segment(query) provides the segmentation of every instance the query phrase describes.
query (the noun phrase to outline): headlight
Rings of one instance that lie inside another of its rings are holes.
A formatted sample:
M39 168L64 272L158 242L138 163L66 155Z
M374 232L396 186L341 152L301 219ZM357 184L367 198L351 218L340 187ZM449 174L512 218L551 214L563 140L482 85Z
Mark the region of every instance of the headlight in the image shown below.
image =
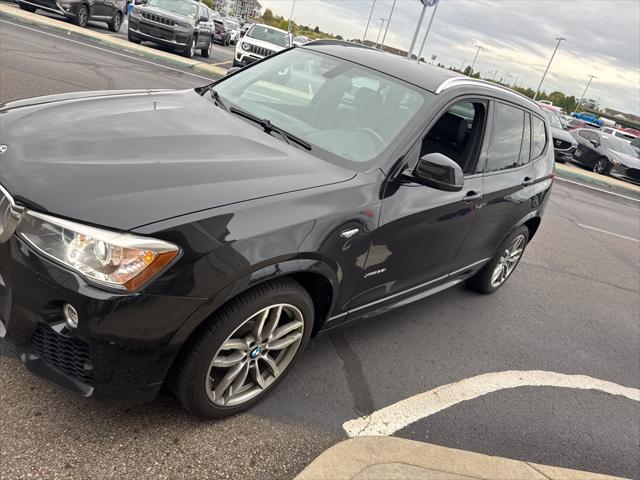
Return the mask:
M92 282L112 288L130 291L138 290L176 259L179 253L178 247L163 241L113 232L86 226L73 222L34 212L27 212L19 225L18 233L39 251L82 275Z
M242 49L246 51L249 51L251 47L250 48L250 44L246 43L243 43L242 45Z

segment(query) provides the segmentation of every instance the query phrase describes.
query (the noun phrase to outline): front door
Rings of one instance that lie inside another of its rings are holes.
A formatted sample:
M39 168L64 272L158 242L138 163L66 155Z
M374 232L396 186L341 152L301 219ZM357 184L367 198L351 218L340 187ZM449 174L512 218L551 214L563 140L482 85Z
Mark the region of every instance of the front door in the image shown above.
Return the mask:
M448 192L415 183L391 180L385 190L379 227L372 235L373 239L366 262L363 276L358 285L349 310L359 314L378 313L407 298L417 296L445 282L455 256L472 226L477 204L482 196L482 175L473 174L483 139L486 122L487 103L483 101L463 100L448 106L431 129L414 147L408 156L407 167L411 170L421 157L430 153L441 153L456 161L466 173L463 190L456 192Z

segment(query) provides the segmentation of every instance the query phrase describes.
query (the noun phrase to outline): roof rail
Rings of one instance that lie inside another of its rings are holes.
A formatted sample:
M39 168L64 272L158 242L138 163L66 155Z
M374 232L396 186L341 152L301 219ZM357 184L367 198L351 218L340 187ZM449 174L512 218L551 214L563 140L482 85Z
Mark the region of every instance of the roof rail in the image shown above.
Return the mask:
M493 89L516 96L519 98L526 100L535 105L538 106L532 99L518 92L484 80L476 79L464 76L459 77L453 77L446 80L436 89L435 93L438 94L446 90L446 89L461 85L469 84L481 86Z

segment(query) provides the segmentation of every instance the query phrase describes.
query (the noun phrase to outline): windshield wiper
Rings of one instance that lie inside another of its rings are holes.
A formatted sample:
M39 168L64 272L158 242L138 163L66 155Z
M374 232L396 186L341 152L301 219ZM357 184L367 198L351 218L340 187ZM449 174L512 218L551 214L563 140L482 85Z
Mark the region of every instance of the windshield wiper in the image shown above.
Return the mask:
M262 119L245 111L235 107L231 107L228 111L243 117L260 125L267 134L274 132L281 136L285 142L291 145L292 142L300 146L309 151L312 150L312 146L307 142L284 130L274 125L267 119Z
M218 93L213 87L212 85L207 85L206 87L207 89L211 94L216 104L221 108L226 111L230 111L229 107L226 105Z

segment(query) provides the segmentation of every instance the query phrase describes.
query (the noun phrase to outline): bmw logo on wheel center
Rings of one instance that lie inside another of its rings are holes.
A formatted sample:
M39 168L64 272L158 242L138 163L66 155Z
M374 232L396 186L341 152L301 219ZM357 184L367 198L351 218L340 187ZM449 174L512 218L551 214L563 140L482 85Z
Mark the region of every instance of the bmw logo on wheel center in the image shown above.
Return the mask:
M256 346L249 354L251 359L256 359L261 353L263 349L261 346Z

